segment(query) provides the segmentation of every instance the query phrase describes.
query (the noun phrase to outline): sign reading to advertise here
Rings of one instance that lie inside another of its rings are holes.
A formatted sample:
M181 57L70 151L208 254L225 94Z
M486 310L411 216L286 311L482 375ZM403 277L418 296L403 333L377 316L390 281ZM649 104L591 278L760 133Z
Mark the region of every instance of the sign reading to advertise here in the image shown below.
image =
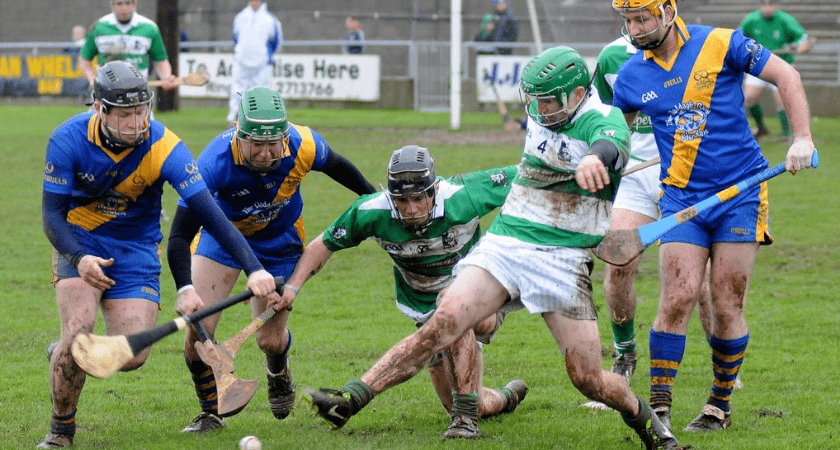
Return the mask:
M291 55L275 55L271 87L279 91L283 99L338 100L376 101L380 99L380 55L304 54ZM220 53L179 53L179 75L183 77L204 67L210 74L209 82L202 87L180 85L179 94L183 97L203 97L228 98L231 90L232 80L233 55Z
M494 86L502 102L520 102L519 91L520 78L522 69L533 57L484 55L478 55L476 61L476 79L477 101L482 102L495 102L496 98L493 89ZM597 58L583 57L587 64L592 75L597 62Z

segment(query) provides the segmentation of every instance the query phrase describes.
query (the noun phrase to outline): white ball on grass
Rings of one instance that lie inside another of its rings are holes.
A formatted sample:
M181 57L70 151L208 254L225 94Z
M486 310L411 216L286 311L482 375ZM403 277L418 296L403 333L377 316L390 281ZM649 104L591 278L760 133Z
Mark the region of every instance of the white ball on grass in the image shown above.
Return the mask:
M239 448L242 450L262 450L262 445L260 440L255 436L250 435L242 438L239 442Z

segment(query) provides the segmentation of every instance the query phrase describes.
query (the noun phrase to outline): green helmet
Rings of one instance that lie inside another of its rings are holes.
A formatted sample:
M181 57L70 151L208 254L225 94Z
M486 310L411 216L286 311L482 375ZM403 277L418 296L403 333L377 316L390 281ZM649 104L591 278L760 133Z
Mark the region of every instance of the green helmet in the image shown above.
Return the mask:
M236 134L237 138L255 142L284 141L285 146L289 136L289 124L284 104L279 92L266 87L255 87L247 90L243 93L239 108ZM277 168L280 163L280 158L269 167L255 167L251 165L247 158L243 158L245 166L252 170L263 173Z
M588 95L590 83L589 69L586 63L577 51L569 47L559 46L544 51L529 61L522 70L520 89L526 100L525 109L529 116L539 124L554 129L561 127L570 121ZM538 100L547 97L552 97L556 99L560 107L559 112L546 115L539 113ZM569 105L572 93L577 87L584 87L587 92L575 105ZM560 113L564 113L566 117L559 117Z

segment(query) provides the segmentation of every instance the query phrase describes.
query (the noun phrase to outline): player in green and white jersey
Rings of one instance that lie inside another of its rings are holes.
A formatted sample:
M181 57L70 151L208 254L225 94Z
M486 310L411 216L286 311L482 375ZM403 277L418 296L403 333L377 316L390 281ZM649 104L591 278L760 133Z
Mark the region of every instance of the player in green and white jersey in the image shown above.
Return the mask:
M392 257L396 284L396 302L399 309L419 326L426 322L435 310L437 295L452 282L452 268L478 241L481 235L480 218L502 205L518 169L513 166L458 175L446 179L436 176L433 158L426 148L410 145L393 152L388 169L388 190L362 196L307 246L287 284L298 289L324 265L334 252L357 246L370 237ZM528 388L522 381L514 380L501 390L481 387L482 361L480 343L488 343L500 326L505 315L491 313L449 348L427 360L430 373L436 392L453 421L444 436L448 438L473 438L478 434L476 423L479 417L488 417L513 411L524 398ZM283 299L291 303L297 295L292 288L284 292Z
M799 22L792 15L778 9L778 0L760 0L759 9L753 11L746 15L739 27L747 37L753 38L757 43L771 51L788 63L793 65L796 54L809 52L812 44L806 32ZM776 86L746 73L744 84L745 105L758 126L753 135L757 138L769 134L764 121L764 111L760 101L761 94L766 87L772 91L783 135L789 138L791 134L790 124L780 95Z
M529 114L524 150L517 175L501 210L480 242L454 268L455 281L442 293L434 314L419 330L390 349L361 379L352 379L339 391L308 389L304 396L323 419L341 427L382 391L412 378L433 354L447 347L494 312L522 309L541 315L561 350L571 383L584 395L616 409L649 449L678 449L679 443L639 396L635 396L621 376L601 369L600 339L590 277L594 264L589 248L599 245L610 224L612 202L629 154L629 129L620 110L604 104L590 89L589 71L579 52L567 47L554 47L536 56L523 67L520 86Z
M95 75L93 59L98 56L97 62L100 66L112 60L125 60L138 69L145 78L149 77L150 59L154 64L158 77L162 80L164 89L173 89L178 86L177 79L172 73L172 69L158 26L148 18L136 13L136 0L113 0L109 2L113 13L104 16L95 23L87 37L85 43L81 49L78 65L92 86Z

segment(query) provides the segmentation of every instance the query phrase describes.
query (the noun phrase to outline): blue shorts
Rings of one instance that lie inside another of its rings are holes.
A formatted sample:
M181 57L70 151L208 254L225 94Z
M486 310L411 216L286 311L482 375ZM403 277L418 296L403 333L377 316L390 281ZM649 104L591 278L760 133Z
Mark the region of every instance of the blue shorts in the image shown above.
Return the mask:
M296 252L292 254L278 255L280 249L273 243L258 241L253 241L246 238L250 246L265 269L273 276L283 276L285 280L291 276L297 263L301 256L301 252ZM224 250L214 237L209 233L203 231L200 233L197 246L193 253L206 257L223 265L238 269L242 269L239 263Z
M115 262L109 267L102 267L104 274L115 281L115 285L103 292L102 299L118 299L139 298L148 300L160 304L160 277L161 265L159 244L131 242L98 236L93 236L87 233L75 233L86 253L106 259L113 257ZM66 258L54 251L53 258L53 283L63 279L80 277L78 271Z
M758 242L765 246L774 242L770 233L769 204L766 182L746 190L726 202L715 206L673 229L660 238L660 243L678 242L692 244L709 249L712 243L721 242ZM663 185L663 195L659 201L662 217L666 217L693 205L675 200L672 192L680 190L672 186ZM716 193L709 193L710 197Z

